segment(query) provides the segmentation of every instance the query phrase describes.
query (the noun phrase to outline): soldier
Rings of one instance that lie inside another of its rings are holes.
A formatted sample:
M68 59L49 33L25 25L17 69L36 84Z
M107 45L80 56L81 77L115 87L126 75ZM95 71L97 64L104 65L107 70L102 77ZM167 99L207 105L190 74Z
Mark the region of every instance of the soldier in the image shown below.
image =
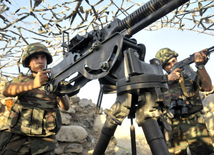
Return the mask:
M0 133L0 155L27 154L31 154L33 155L38 154L49 155L53 155L56 144L55 134L60 130L61 124L61 116L59 111L58 104L64 110L68 110L70 105L68 101L63 99L68 99L67 96L57 96L53 93L47 93L44 88L43 84L47 82L48 78L47 73L51 72L47 70L44 70L52 61L52 57L47 48L43 44L39 43L34 43L27 46L22 58L22 65L30 69L32 74L28 75L21 75L9 82L6 86L3 91L3 95L7 97L11 97L18 96L17 102L15 102L11 108L9 117L8 118L8 122L9 129L5 130Z
M198 52L194 54L195 63L197 70L197 80L193 81L189 79L185 72L178 68L170 73L172 66L177 63L178 53L168 48L162 48L157 52L155 57L161 61L163 69L168 73L168 79L169 91L165 92L165 97L168 104L169 109L167 110L172 114L170 119L172 130L169 135L169 141L168 146L170 154L183 155L187 155L187 147L188 147L192 155L209 155L213 153L212 141L208 134L208 132L204 120L202 116L202 102L198 93L200 89L203 91L208 91L213 90L211 80L206 70L204 65L207 60L206 55L202 52Z

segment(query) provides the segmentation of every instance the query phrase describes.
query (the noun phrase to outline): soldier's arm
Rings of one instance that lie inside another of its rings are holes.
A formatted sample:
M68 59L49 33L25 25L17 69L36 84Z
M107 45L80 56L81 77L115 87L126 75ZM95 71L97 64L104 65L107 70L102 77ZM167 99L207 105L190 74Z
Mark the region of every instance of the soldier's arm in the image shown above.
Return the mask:
M211 78L210 77L205 68L205 67L202 69L198 70L198 72L200 76L201 84L201 88L205 91L211 91L213 89L212 84Z
M13 97L18 96L23 93L31 90L37 88L41 87L42 85L43 84L48 81L48 78L47 73L51 72L49 71L42 71L37 73L35 78L36 79L25 82L13 83L12 83L6 86L3 91L3 95L6 97Z
M202 69L198 69L198 72L200 76L201 82L201 88L205 91L211 91L213 89L212 84L211 78L210 77L205 68L204 66ZM206 55L202 52L197 52L194 57L196 66L201 65L199 64L204 64L204 63L207 59Z
M63 110L68 110L70 106L70 101L67 95L66 95L62 97L58 97L58 102L60 106Z

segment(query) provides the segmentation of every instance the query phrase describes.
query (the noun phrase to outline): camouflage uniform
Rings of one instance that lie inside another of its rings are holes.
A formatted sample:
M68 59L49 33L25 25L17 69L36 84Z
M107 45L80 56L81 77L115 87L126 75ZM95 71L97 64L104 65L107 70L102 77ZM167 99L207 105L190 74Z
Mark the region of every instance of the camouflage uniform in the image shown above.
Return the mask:
M169 135L169 150L170 154L183 155L187 155L187 146L188 146L192 155L209 155L213 153L212 141L208 134L204 119L201 111L203 107L202 102L198 93L196 93L196 90L199 89L199 83L193 81L186 76L185 71L181 71L181 78L183 78L186 93L189 95L188 97L185 95L180 83L179 80L169 82L169 91L165 92L165 97L168 104L169 110L174 114L174 118L168 118L171 122L172 131ZM156 55L157 59L161 60L162 64L166 64L168 60L169 60L173 57L177 57L178 55L177 53L167 48L162 48Z
M61 126L61 117L58 106L57 97L54 93L46 93L43 85L42 87L25 92L18 96L18 100L14 104L11 109L10 114L8 118L8 123L9 129L0 132L0 154L4 155L23 154L33 154L31 155L40 154L50 155L54 154L54 150L56 146L56 142L55 135L59 130ZM33 75L27 75L25 76L19 76L7 84L14 83L26 82L34 79Z

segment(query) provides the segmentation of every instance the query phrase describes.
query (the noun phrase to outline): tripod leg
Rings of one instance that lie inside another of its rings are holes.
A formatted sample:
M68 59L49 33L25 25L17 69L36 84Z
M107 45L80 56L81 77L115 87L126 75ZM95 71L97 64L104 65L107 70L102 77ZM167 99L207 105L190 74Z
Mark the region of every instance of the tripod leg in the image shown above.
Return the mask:
M136 113L137 114L136 119L137 124L142 127L146 138L151 150L153 155L169 155L168 149L164 139L164 137L157 122L158 115L157 110L152 107L156 107L159 105L156 103L157 97L157 91L151 91L149 92L142 92L140 97L139 95L138 107Z
M122 94L118 95L116 101L112 106L110 110L105 110L106 115L107 113L107 118L105 123L102 129L100 137L94 150L93 155L102 155L104 154L109 142L115 131L117 127L117 125L121 125L122 121L127 117L130 111L131 105L132 95L128 93L124 93L126 94Z
M116 130L117 126L116 124L113 124L107 120L106 121L102 129L101 134L98 141L93 153L93 155L102 155L104 154L109 142L111 138L114 134L115 130Z
M130 129L131 141L132 155L136 155L137 154L136 151L136 139L135 132L135 128L133 124L133 120L131 117L131 125Z
M163 134L162 133L156 120L157 119L151 118L147 118L143 124L142 125L143 130L146 138L151 150L153 155L169 155L168 149L164 140Z

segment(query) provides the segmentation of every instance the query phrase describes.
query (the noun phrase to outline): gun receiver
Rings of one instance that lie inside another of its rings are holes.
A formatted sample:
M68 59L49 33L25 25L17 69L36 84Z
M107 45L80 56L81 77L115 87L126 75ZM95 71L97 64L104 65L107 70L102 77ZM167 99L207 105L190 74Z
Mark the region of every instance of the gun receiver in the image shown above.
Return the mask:
M180 69L185 71L185 73L191 80L195 81L195 79L197 75L190 67L189 65L193 63L195 61L194 58L195 53L192 54L187 58L181 61L180 61L174 65L170 71L170 73L176 69L176 68L180 68ZM207 57L209 58L210 55L213 51L214 53L214 46L211 47L206 49L205 49L199 52L204 52Z

